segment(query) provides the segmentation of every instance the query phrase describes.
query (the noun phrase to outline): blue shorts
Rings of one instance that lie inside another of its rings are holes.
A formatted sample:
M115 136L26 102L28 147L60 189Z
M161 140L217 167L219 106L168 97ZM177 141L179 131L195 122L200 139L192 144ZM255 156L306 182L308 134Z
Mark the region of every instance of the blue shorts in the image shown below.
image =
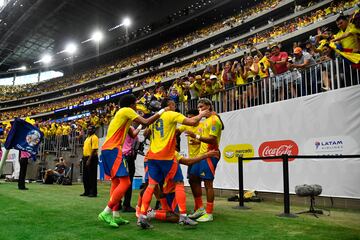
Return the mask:
M144 171L145 175L144 177L144 181L146 184L149 180L148 166L148 162L146 162L148 161L144 162Z
M198 177L204 180L213 180L215 176L215 170L219 159L215 158L216 157L212 157L210 158L204 159L197 163L192 165L191 169L190 170L190 175L193 175Z
M101 153L101 158L103 162L104 170L105 174L113 178L114 177L120 177L129 176L129 174L127 164L125 159L123 158L121 149L117 148L113 148L115 149L107 150L102 150Z
M165 186L167 182L171 180L175 182L178 182L183 181L183 176L181 170L177 161L175 160L154 160L148 159L148 164L149 184L157 184L164 181Z
M175 213L179 213L179 210L178 205L175 198L175 192L172 192L165 195L165 196L168 206L171 210L171 211Z

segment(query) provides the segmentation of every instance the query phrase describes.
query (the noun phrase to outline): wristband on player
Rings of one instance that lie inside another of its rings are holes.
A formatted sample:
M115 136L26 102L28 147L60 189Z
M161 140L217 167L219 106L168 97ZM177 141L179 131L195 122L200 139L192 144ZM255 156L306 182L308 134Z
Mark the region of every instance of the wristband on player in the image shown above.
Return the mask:
M142 128L142 124L140 124L137 128L136 130L141 130Z
M196 134L196 139L200 140L201 136L198 134Z

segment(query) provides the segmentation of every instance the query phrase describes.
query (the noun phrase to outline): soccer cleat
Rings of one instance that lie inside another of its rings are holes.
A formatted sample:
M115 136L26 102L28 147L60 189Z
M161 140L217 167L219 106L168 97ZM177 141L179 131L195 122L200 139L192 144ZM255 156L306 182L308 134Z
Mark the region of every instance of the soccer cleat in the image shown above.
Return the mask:
M188 226L196 226L198 223L195 221L191 219L187 216L180 215L179 222L177 222L181 225Z
M114 222L119 225L124 225L129 224L129 221L124 219L120 217L113 217Z
M115 222L115 219L111 219L110 223L109 224L111 227L118 228L119 226L117 222Z
M107 213L103 211L104 212L101 212L98 216L98 218L99 220L104 222L110 224L110 223L113 219L112 215L111 213Z
M157 210L151 209L147 211L147 216L148 220L150 220L154 218L155 218L156 211Z
M138 219L138 223L137 225L141 227L143 229L150 229L154 227L149 223L149 219L144 215L140 215Z
M206 212L204 208L201 208L197 209L194 213L189 215L189 218L194 219L196 219L204 215L205 213L206 215Z
M196 221L201 222L206 222L213 221L213 215L211 214L205 213L205 214L197 219L196 220Z

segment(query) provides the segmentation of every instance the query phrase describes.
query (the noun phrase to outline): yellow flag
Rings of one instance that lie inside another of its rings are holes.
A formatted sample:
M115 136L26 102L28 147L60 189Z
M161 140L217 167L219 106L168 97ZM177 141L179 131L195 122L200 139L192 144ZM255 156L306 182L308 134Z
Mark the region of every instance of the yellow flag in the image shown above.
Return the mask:
M35 120L30 118L31 117L27 117L26 116L25 121L33 125L35 124Z
M360 61L360 54L358 53L347 52L343 52L336 48L336 47L335 43L331 42L330 42L329 46L334 49L334 51L350 61L356 64L358 64Z

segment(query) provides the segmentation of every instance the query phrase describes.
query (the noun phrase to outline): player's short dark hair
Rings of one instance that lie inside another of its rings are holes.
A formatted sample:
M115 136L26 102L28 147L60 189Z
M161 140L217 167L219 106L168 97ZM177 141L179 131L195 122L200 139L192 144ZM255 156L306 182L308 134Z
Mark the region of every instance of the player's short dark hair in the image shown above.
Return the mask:
M192 115L196 116L200 114L199 113L198 109L191 109L187 111L186 114L188 115Z
M92 125L88 126L88 129L94 130L95 131L96 130L96 126Z
M170 101L174 101L170 98L164 98L161 102L161 108L163 108L167 107Z
M348 16L346 15L341 15L336 19L336 23L337 22L341 20L347 21L348 20Z
M121 108L124 107L129 107L134 104L136 104L136 100L137 100L135 96L132 94L128 94L126 95L125 95L120 99L119 104Z
M211 100L210 100L207 98L200 98L198 101L198 105L199 103L206 104L204 105L210 106L210 110L212 110L212 104Z

